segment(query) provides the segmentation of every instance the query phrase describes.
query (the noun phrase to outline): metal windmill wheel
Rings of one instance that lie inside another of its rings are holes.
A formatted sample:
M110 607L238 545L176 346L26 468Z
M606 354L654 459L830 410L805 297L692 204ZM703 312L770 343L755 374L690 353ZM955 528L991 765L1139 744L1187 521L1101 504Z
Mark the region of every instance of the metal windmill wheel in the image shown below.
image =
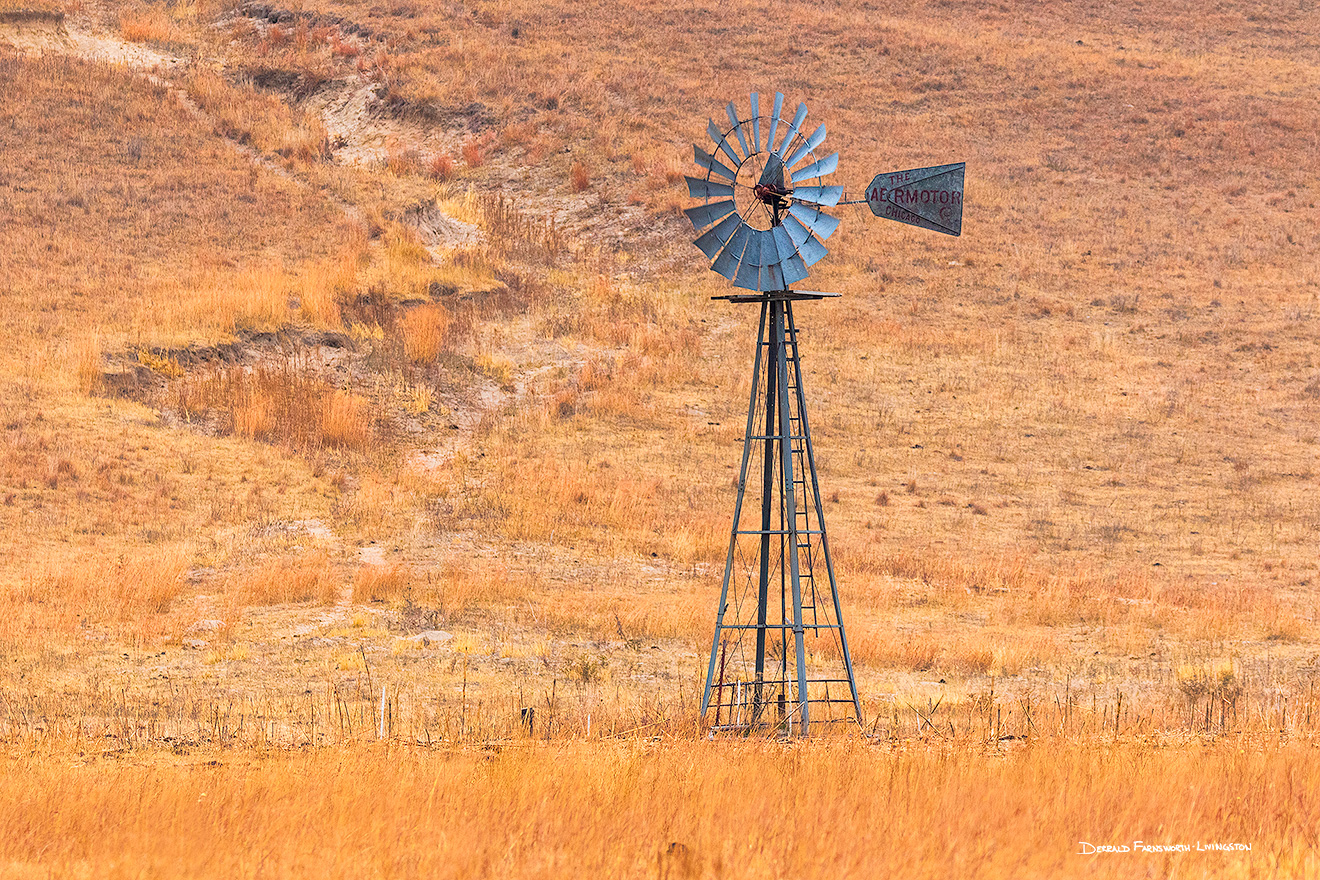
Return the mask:
M694 147L695 162L706 171L703 177L686 177L690 196L703 199L703 204L685 211L695 228L706 231L694 242L712 262L711 268L733 282L736 287L758 291L784 290L807 277L807 268L829 253L822 243L836 230L839 221L820 209L838 204L844 189L822 181L838 167L838 152L819 158L816 152L827 136L824 124L807 136L803 127L809 110L800 103L791 122L781 118L784 96L776 92L771 114L761 115L758 94L751 94L751 117L740 119L732 101L725 109L730 123L726 130L711 120L707 127L714 153Z

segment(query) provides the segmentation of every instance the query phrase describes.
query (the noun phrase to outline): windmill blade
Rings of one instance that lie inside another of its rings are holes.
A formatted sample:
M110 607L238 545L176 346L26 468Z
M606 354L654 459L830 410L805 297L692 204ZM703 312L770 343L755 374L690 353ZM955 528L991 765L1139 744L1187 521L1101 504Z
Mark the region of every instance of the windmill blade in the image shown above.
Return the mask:
M837 152L832 155L804 167L791 175L791 181L795 183L832 173L837 169L839 155ZM785 164L791 166L791 162Z
M776 226L772 231L775 235L775 247L779 255L779 268L784 274L785 286L797 283L807 276L807 264L797 250L797 246L783 226ZM787 218L797 224L797 228L811 241L816 241L804 225L791 218Z
M782 227L790 238L792 244L795 251L802 246L805 241L811 237L811 231L790 213L790 215L784 217L782 223Z
M730 280L734 279L747 242L750 227L740 220L739 224L726 246L720 253L712 265L712 270Z
M772 228L760 231L761 249L761 256L760 263L763 267L778 264L782 259L778 252L776 240Z
M779 192L783 192L785 187L784 172L784 166L778 154L770 153L758 181L758 185L767 186L772 188Z
M734 190L732 185L689 176L685 176L689 191L689 195L694 198L710 199L715 198L733 198Z
M793 216L788 216L785 220L784 224L796 250L806 265L811 265L818 261L829 252L811 233L811 231Z
M707 132L720 151L724 152L733 162L735 167L739 166L742 161L741 159L729 144L723 134L716 125L713 120L709 120Z
M694 145L694 155L696 163L711 173L718 175L732 182L736 180L736 172L722 164L719 160L707 153L699 147Z
M770 122L770 128L766 143L766 150L770 152L774 152L776 131L780 121L780 115L782 110L784 98L782 93L776 92Z
M787 240L787 249L790 255L784 260L786 277L790 277L790 283L806 278L806 264L803 256L804 248L806 253L819 260L817 248L823 249L804 225L794 217L786 216L782 226L783 235ZM796 270L793 266L799 267L802 273L801 277L791 277ZM783 239L781 239L781 249L783 246Z
M762 247L764 231L748 227L748 241L742 259L742 266L759 267L762 263Z
M790 168L812 151L823 142L826 136L826 126L823 124L817 128L815 132L800 145L789 158L785 160L785 165Z
M748 285L755 284L757 290L776 290L783 289L783 273L781 263L785 257L792 254L791 248L788 255L779 254L775 232L777 226L767 230L753 231L743 261L738 277Z
M793 204L789 209L790 214L797 219L808 229L823 240L828 238L837 228L839 222L837 218L825 214L816 209L808 208L801 204Z
M763 291L778 291L787 289L787 284L784 279L783 268L780 263L761 267L759 279L759 289Z
M733 132L736 136L742 148L743 157L750 156L752 151L749 150L747 143L742 130L742 123L738 120L735 106L733 102L729 102L726 108L726 112L730 120Z
M759 273L761 262L761 254L762 232L758 230L749 230L747 245L734 281L735 286L747 289L758 289Z
M796 283L807 278L809 274L802 259L799 255L795 254L782 264L786 285Z
M792 142L797 135L807 115L808 111L805 103L800 103L795 114L794 121L790 124L782 142L775 151L782 156L787 149L791 146Z
M683 210L693 224L694 228L699 231L728 214L735 211L735 203L731 200L723 200L718 202L710 203Z
M813 236L809 236L806 240L798 249L798 253L801 257L805 265L809 266L813 265L828 254L828 249L819 241Z
M713 260L718 252L726 245L742 221L737 213L732 213L697 238L694 243L709 259Z
M808 187L797 187L792 192L792 198L797 201L806 202L820 206L829 207L837 205L842 196L843 186L810 186Z
M963 204L965 163L950 164L877 175L867 188L866 200L873 213L877 216L955 236L960 236Z
M781 225L772 227L762 241L762 268L760 276L761 290L783 290L787 288L784 271L784 263L792 257L796 256L796 251L788 234Z
M750 95L751 118L754 152L761 152L760 131L759 98L758 93L754 92Z
M772 231L777 252L778 259L780 263L786 262L791 257L797 253L797 246L790 234L783 225L772 227ZM785 219L797 222L790 217Z
M733 281L735 287L752 290L759 290L760 273L761 267L753 265L745 260L740 266Z

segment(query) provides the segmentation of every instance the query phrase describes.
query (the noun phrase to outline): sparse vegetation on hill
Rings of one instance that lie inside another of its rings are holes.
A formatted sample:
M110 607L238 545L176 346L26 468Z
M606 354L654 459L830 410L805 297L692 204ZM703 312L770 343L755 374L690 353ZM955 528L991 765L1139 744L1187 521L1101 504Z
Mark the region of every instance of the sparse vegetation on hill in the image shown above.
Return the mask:
M757 876L773 873L946 876L1314 873L1317 650L1320 237L1314 173L1320 77L1313 10L1261 5L1098 10L1086 4L572 4L118 3L69 8L0 0L0 726L0 874L285 874ZM951 240L848 213L810 284L845 296L798 310L818 464L866 721L843 738L805 744L706 742L696 713L735 491L755 315L707 298L724 290L688 243L682 178L709 114L779 88L826 124L851 191L881 170L967 160L965 235ZM1079 857L1077 845L1146 839L1251 843L1250 853Z

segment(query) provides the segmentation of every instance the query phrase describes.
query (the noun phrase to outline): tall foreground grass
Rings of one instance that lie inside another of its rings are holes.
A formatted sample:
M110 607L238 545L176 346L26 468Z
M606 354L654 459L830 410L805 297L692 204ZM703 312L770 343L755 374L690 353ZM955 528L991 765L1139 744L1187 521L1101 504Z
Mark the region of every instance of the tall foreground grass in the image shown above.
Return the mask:
M134 765L107 758L6 757L0 768L0 872L17 876L366 877L958 877L1308 876L1320 869L1315 850L1320 784L1320 752L1310 744L1245 749L1235 741L1175 750L1134 742L1097 746L1079 742L987 753L940 749L892 750L850 741L823 741L801 746L756 742L656 743L635 741L600 744L515 745L501 749L444 751L391 747L245 755L241 762L204 756ZM1082 844L1186 844L1191 853L1081 855ZM1249 844L1250 852L1195 851L1198 843Z

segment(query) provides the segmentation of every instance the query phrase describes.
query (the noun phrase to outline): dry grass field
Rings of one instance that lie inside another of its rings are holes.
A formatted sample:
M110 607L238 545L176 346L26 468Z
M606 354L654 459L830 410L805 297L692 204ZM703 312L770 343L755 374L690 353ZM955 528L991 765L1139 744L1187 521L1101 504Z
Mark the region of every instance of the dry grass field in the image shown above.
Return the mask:
M1302 877L1318 875L1320 468L1320 15L1309 3L1140 5L927 2L658 4L305 0L301 4L0 1L0 775L0 877L508 876ZM708 298L725 290L692 246L683 176L709 116L778 88L826 125L850 194L883 170L967 161L963 237L941 237L848 209L809 285L844 296L796 310L826 511L865 715L860 729L807 741L709 739L698 711L734 496L757 315ZM1085 852L1138 841L1190 851Z

